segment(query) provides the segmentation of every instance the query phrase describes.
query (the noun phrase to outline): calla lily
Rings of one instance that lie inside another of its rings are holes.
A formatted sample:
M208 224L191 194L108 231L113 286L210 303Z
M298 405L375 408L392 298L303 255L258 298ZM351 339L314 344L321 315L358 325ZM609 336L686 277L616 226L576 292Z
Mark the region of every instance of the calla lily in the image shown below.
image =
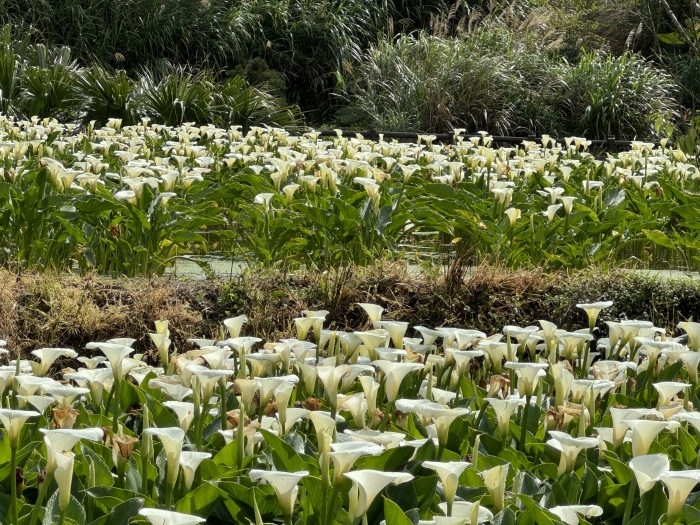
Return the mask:
M40 413L33 411L20 410L0 409L0 421L5 428L10 442L11 447L16 448L19 442L19 438L21 430L28 419L35 417L41 417Z
M657 390L659 398L658 399L658 407L666 406L670 404L672 398L682 391L690 387L690 384L670 381L658 382L653 384L653 387Z
M58 486L58 494L59 508L62 514L66 510L70 502L70 494L72 482L75 453L71 452L58 452L55 456L56 466L54 474L55 479Z
M153 525L196 525L207 520L193 515L176 512L153 508L143 508L138 511L139 515L143 516Z
M700 351L700 322L683 321L678 323L677 326L688 334L688 345L692 350L696 352Z
M667 454L652 454L650 455L640 455L631 459L629 465L634 474L641 493L642 494L652 489L656 481L670 470L670 463Z
M194 418L194 404L189 402L177 401L166 401L162 404L173 411L178 419L180 427L183 431L187 432Z
M597 517L603 515L603 509L596 505L568 505L566 506L557 506L549 509L549 511L559 517L566 525L577 525L580 523L579 518L579 514L587 518L592 517Z
M76 381L81 386L87 385L90 390L90 394L93 405L100 406L105 389L110 390L113 377L113 373L111 369L96 368L87 370L81 369L81 371L74 373L64 374L64 379Z
M504 506L506 481L509 468L509 464L507 464L496 466L481 473L485 485L491 497L493 506L496 511L500 511Z
M390 321L378 321L376 324L378 328L382 328L388 331L392 341L394 348L401 349L403 348L403 339L408 327L408 322Z
M449 428L456 418L469 414L470 410L464 407L454 408L446 408L436 403L428 402L416 404L414 411L418 414L424 417L429 417L433 419L439 443L441 447L446 446L449 435Z
M348 411L352 414L355 425L359 428L363 428L365 424L367 412L367 403L363 392L359 392L349 396L338 395L338 409Z
M370 320L373 324L377 322L381 321L382 314L385 309L379 305L370 303L357 303L367 314Z
M698 381L698 370L700 366L700 352L682 352L679 357L682 362L688 373L688 377L690 381L693 385L697 385Z
M341 365L339 366L317 366L316 369L317 376L323 385L326 394L330 403L334 410L337 408L337 399L340 382L344 376L349 375L351 371L349 365Z
M447 503L448 515L450 515L457 489L459 485L459 479L463 471L470 466L470 463L463 461L442 462L428 461L424 461L422 464L423 467L436 471L442 484L445 495L445 499Z
M297 338L302 341L306 340L309 331L315 328L316 323L323 322L323 318L311 317L301 317L294 319L297 332Z
M185 432L179 427L171 427L167 428L149 428L143 431L148 435L157 436L161 441L167 462L167 473L166 484L169 494L166 494L166 505L171 505L168 496L172 497L172 491L177 481L179 466L179 462L185 437Z
M48 396L40 396L36 395L28 396L18 396L17 397L20 403L24 403L30 405L37 410L42 414L44 414L48 407L57 402L56 398Z
M149 333L150 337L157 349L160 361L162 366L167 368L169 363L169 356L168 352L172 341L164 334L160 333Z
M431 329L421 326L414 326L414 329L420 333L423 339L423 343L426 345L434 345L438 338L444 337L445 333L439 330Z
M384 447L388 449L395 448L399 446L405 437L404 433L386 431L384 432L366 429L355 431L347 429L343 432L349 436L352 441L362 441L376 444Z
M549 366L547 363L530 363L506 362L505 367L516 371L519 375L518 382L518 390L521 395L530 396L534 395L536 390L541 371L545 369Z
M600 302L588 303L584 303L576 304L576 307L584 310L586 314L588 319L589 329L593 331L599 314L603 309L611 307L613 303L612 301L598 301Z
M339 483L345 473L349 472L356 461L362 456L371 455L375 456L381 454L384 449L381 445L369 442L349 441L350 442L336 443L331 444L331 451L329 456L334 466L334 471L333 476L335 484Z
M555 394L555 406L559 407L563 405L564 401L568 396L574 381L574 376L565 366L561 361L551 366L550 369L554 382Z
M365 332L354 332L355 336L359 337L362 342L362 346L360 346L360 350L364 352L360 355L368 355L372 358L377 358L375 349L379 347L385 347L388 343L390 336L389 332L384 329L377 329Z
M336 423L335 419L319 411L310 411L307 416L312 420L317 437L317 441L319 453L329 453L331 449L331 445L336 429Z
M558 472L560 476L567 472L571 471L574 467L579 454L583 449L594 448L599 444L598 439L591 437L579 437L575 438L564 432L554 431L550 431L550 436L553 438L546 443L561 451L560 460Z
M179 463L183 470L183 477L186 490L190 490L193 483L196 470L203 460L211 458L211 453L192 451L184 451L180 453Z
M184 398L192 394L193 392L190 388L182 384L182 379L178 376L162 376L156 379L152 379L148 384L149 388L158 388L175 401L183 401Z
M31 353L40 359L40 363L30 362L34 376L44 376L56 360L60 357L71 357L73 358L78 356L77 352L71 349L59 348L42 348L37 350L33 350Z
M57 453L71 451L81 439L86 439L92 441L101 441L104 436L104 431L100 428L64 429L47 430L43 428L39 430L44 434L44 439L47 451L47 463L46 467L47 473L52 473L57 467L56 459L55 457Z
M464 350L446 349L445 354L450 356L454 361L456 366L455 369L459 376L463 376L467 374L470 361L474 358L483 356L484 354L483 350Z
M253 400L255 394L260 388L260 382L256 379L236 379L234 383L239 389L241 394L241 402L246 412L250 413Z
M309 475L308 471L301 471L292 473L288 472L270 471L254 469L249 471L249 476L252 481L264 481L271 484L277 496L279 505L286 520L291 518L298 491L298 484L301 479Z
M92 349L97 348L101 350L107 358L111 366L115 380L121 381L126 373L123 369L122 362L135 350L125 345L104 342L104 343L97 342L99 343L88 343L86 346L87 349Z
M362 470L346 473L344 476L354 482L349 494L349 516L355 522L365 514L376 497L385 487L391 483L396 484L404 483L413 480L413 475L402 472L386 472L374 470Z
M690 493L697 483L700 482L700 470L687 470L676 472L668 472L658 477L666 487L668 491L668 501L667 516L672 523L671 519L681 513L682 508Z
M513 396L505 399L491 398L487 398L484 400L491 405L496 413L498 426L502 439L505 439L509 434L509 427L512 414L516 411L518 407L525 405L526 400L517 396Z
M664 430L675 430L681 425L676 421L668 421L634 420L626 420L625 423L632 431L632 452L634 457L648 454L650 448L653 441L660 432Z
M54 397L57 402L59 407L65 408L71 406L74 399L78 396L90 393L90 389L86 388L64 386L60 384L55 385L51 385L45 388L46 393Z
M416 363L398 363L380 360L378 361L373 361L372 365L379 367L384 374L386 379L385 386L385 392L388 403L393 403L397 398L400 386L404 378L410 373L422 369L423 365Z
M463 501L455 501L452 510L452 517L457 519L460 518L468 520L468 523L472 524L474 516L472 515L476 512L476 520L477 524L489 522L495 517L491 511L484 507L475 503ZM439 506L442 511L446 513L447 511L447 507L446 503L440 503Z

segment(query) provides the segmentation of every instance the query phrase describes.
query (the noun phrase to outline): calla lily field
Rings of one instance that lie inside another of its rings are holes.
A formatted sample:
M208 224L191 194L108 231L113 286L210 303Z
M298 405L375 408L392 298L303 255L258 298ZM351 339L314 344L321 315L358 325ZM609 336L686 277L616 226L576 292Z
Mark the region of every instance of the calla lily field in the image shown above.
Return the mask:
M218 334L193 333L185 340L165 318L154 322L150 332L88 342L79 348L33 347L1 331L0 391L0 516L10 525L143 524L428 525L668 524L700 522L700 324L691 318L671 326L603 314L614 306L610 296L587 294L589 302L576 304L579 329L562 329L544 311L538 319L516 314L513 322L491 332L461 325L415 326L396 313L395 302L358 302L348 309L357 324L339 330L327 304L299 311L282 337L263 338L238 305L228 318L216 318ZM628 152L590 152L590 142L578 137L557 140L547 136L510 147L498 146L486 132L470 136L460 129L445 144L426 134L411 143L311 131L297 135L281 129L152 124L146 119L130 127L113 118L106 126L61 124L50 119L21 120L0 116L0 265L10 271L51 270L116 277L160 276L182 258L207 267L212 256L290 273L302 269L322 274L384 261L441 258L452 267L486 264L548 270L599 267L698 269L700 258L700 175L695 158L664 140L657 144L633 142Z
M84 349L40 348L26 360L1 340L0 483L6 490L0 497L0 506L7 524L194 524L198 523L371 524L462 524L695 523L700 519L697 486L700 481L699 323L683 322L677 337L645 320L596 321L600 312L612 306L610 300L578 305L582 328L570 333L543 319L527 326L508 325L494 335L463 327L423 327L389 319L382 305L357 303L364 325L353 331L328 330L327 310L304 310L295 323L295 337L269 342L246 333L246 314L222 320L219 339L191 339L180 349L171 344L168 320L158 320L148 338L155 351L136 355L130 338L88 343Z
M412 144L342 136L323 136L317 131L295 136L282 129L253 127L245 134L236 126L227 129L189 124L173 127L143 121L137 125L123 127L118 119L111 119L105 127L65 125L49 119L20 120L0 118L0 265L11 268L52 269L117 276L160 275L184 256L205 265L207 255L288 270L303 268L326 270L351 265L368 265L380 258L401 259L428 251L427 257L448 253L472 265L488 263L510 267L583 268L588 265L696 269L698 265L699 178L695 158L663 141L658 145L636 141L630 150L598 157L589 152L590 141L573 137L558 141L547 136L512 147L497 147L486 133L470 137L456 129L452 144L437 144L429 134Z

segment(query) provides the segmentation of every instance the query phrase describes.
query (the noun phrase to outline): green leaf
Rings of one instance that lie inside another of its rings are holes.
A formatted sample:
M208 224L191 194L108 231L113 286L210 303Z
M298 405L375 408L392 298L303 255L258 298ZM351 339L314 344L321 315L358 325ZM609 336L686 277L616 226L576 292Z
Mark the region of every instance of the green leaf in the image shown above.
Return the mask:
M84 463L86 469L83 474L87 479L89 465L88 461L93 462L95 473L95 486L112 486L114 483L114 479L111 472L111 468L107 465L101 456L88 447L81 443L81 450L82 456L79 463ZM76 465L76 472L78 469L78 465Z
M388 472L397 471L402 470L411 458L415 450L413 447L403 446L405 447L398 447L387 450L380 455L376 456L366 456L359 459L356 463L357 470L364 469L380 470Z
M131 518L138 516L138 511L144 507L144 498L132 498L117 505L113 508L107 517L106 524L111 525L128 525Z
M672 240L662 232L659 230L651 230L643 229L642 231L647 238L648 239L655 244L663 247L675 250L676 246Z
M388 498L384 498L384 517L387 525L413 525L413 523L405 514L397 504Z
M261 429L260 431L263 435L267 444L271 449L275 465L278 469L290 472L296 472L305 470L309 471L312 476L318 475L319 471L318 463L297 453L294 448L275 435L265 430Z
M86 524L86 517L85 510L77 499L71 495L69 504L65 511L64 520L65 525L73 524L82 525ZM52 525L59 523L61 513L58 501L58 489L52 495L47 504L43 520L41 525Z
M114 487L97 486L86 490L89 496L93 497L97 506L105 513L110 513L113 508L121 503L125 502L132 499L142 499L146 507L157 507L156 502L136 492Z
M195 515L205 518L209 516L222 496L221 491L214 485L210 483L204 483L192 491L189 492L175 504L175 511Z
M516 495L521 501L526 509L529 516L536 525L553 525L552 517L558 522L559 521L555 516L543 509L529 496L521 494Z

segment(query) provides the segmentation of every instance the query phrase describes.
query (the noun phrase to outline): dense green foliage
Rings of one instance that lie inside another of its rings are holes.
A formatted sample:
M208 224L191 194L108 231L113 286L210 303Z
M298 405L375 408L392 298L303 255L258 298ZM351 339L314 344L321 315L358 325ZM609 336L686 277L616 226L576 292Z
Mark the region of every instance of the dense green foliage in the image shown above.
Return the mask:
M588 140L572 137L559 144L546 137L544 146L527 141L514 148L490 147L490 136L458 137L452 145L432 145L433 136L421 136L419 145L341 137L326 140L315 132L296 137L281 129L252 127L250 131L185 124L175 127L143 122L130 127L111 119L103 129L90 124L84 131L52 121L28 121L6 119L0 122L0 197L0 265L41 269L70 267L114 275L160 274L179 257L212 253L262 266L294 270L302 266L328 272L354 265L371 265L379 258L435 258L454 253L461 268L486 262L510 267L583 268L589 265L696 269L700 264L698 169L684 151L638 142L631 150L599 160L587 152ZM179 76L171 76L149 91L144 107L171 120L194 119L206 111L201 94ZM216 97L233 97L237 91L222 89ZM170 105L162 101L168 97L186 102Z
M160 81L164 69L179 72L161 87L161 91L188 97L194 104L183 111L186 117L202 117L202 103L192 100L201 95L202 83L219 83L239 75L257 87L302 108L307 122L359 127L375 126L385 130L416 130L431 132L460 127L497 133L544 133L637 139L659 138L652 124L661 115L682 130L697 104L699 38L693 22L698 15L687 3L644 0L573 2L561 0L496 1L460 0L334 0L323 2L308 0L255 0L250 2L223 0L130 0L118 3L101 0L54 2L46 0L7 0L0 5L0 23L13 25L16 35L29 35L33 43L44 45L48 57L62 54L54 68L24 73L24 61L16 66L29 79L19 88L30 100L43 83L55 88L46 102L26 102L22 109L64 119L74 118L74 108L85 106L73 96L73 70L98 64L120 76L113 89L126 89L127 78L136 84L152 75ZM124 118L124 92L120 103L110 108L110 117ZM12 63L0 65L0 74L6 78ZM146 95L146 108L163 106ZM14 88L2 83L6 99ZM185 90L185 82L196 86Z

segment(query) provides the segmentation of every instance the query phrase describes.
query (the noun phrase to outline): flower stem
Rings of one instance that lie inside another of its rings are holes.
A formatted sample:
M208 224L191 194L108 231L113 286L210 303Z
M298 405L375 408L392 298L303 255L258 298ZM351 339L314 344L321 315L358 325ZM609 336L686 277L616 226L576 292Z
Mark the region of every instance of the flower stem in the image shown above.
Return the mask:
M17 496L16 470L17 458L17 445L11 443L11 453L9 477L11 492L11 501L10 501L12 521L12 525L19 525L17 506L18 501Z
M226 385L226 378L222 377L220 381L220 408L221 426L221 430L226 430L228 425L227 416L227 401L226 394L227 396Z
M623 518L622 525L626 525L629 521L631 513L632 505L637 485L636 477L634 475L631 479L626 503Z
M114 436L118 435L118 421L120 406L120 379L115 378L113 390L114 394L113 399L114 404L113 413L113 432Z
M526 396L526 401L525 405L523 409L523 414L521 424L521 434L519 444L519 450L524 453L525 451L526 427L528 419L530 404L532 395Z
M243 403L240 403L239 408L239 413L238 426L236 438L237 448L236 460L236 464L237 470L241 470L242 466L242 462L245 452L244 430L245 426L244 420L246 412Z
M44 500L50 484L53 480L53 473L47 473L42 483L34 506L30 517L28 525L34 525L38 516L39 510L42 506Z

